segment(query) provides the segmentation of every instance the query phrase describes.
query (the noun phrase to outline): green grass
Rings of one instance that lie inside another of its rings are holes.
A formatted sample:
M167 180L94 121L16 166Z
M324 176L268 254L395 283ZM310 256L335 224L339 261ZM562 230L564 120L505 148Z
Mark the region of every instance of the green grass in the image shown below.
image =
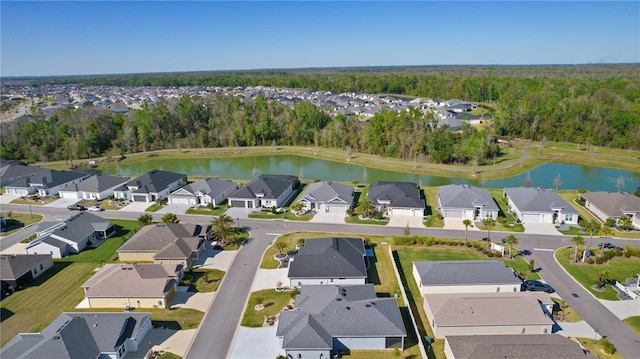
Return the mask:
M216 292L225 273L224 271L212 269L205 269L199 268L186 273L182 281L182 285L188 285L191 291L202 292Z
M598 270L601 268L607 268L611 273L614 279L623 283L628 278L636 277L640 266L640 259L633 257L628 258L620 257L613 258L609 263L600 265L581 263L575 264L571 262L570 256L574 251L574 247L566 247L556 251L555 256L562 267L587 290L600 299L613 300L617 300L617 292L609 286L605 286L605 291L601 292L592 289L592 285L596 285L598 278Z
M116 233L111 237L105 240L101 245L96 248L88 249L77 254L55 260L59 262L92 263L100 264L104 262L112 262L116 261L116 250L139 229L139 225L137 221L127 220L118 220L114 219L109 221L116 226Z
M379 296L392 297L396 294L400 296L401 294L400 288L395 276L392 262L389 253L389 244L380 244L383 240L377 238L372 241L377 242L373 247L375 256L373 257L369 257L370 267L367 271L367 282L374 284L375 291ZM403 303L401 296L398 302Z
M359 224L376 225L386 225L390 222L389 221L385 219L378 220L374 219L361 219L359 215L355 214L356 215L345 217L345 223Z
M620 353L616 352L612 354L606 354L601 350L602 346L597 342L600 340L595 340L591 338L574 338L581 343L583 347L587 349L592 354L599 358L614 359L624 359Z
M514 258L509 260L505 259L502 260L506 265L514 270L518 273L522 274L527 279L533 280L537 280L541 279L538 273L529 271L529 265L523 256L514 256ZM508 247L505 255L508 256ZM516 251L514 247L514 254Z
M41 221L43 217L38 214L34 214L19 212L12 212L10 218L8 215L9 211L1 211L0 213L4 216L6 223L6 227L7 231L0 233L4 236L17 232L23 228L31 224Z
M182 357L178 355L174 354L170 352L165 352L162 354L155 358L158 359L182 359Z
M554 302L554 306L553 311L554 319L561 322L578 322L584 320L574 309L566 304L562 299L556 298L551 298ZM562 311L562 305L567 305L567 307Z
M295 221L308 221L313 218L313 214L309 213L301 216L296 215L287 211L283 211L280 213L276 213L276 214L264 212L258 213L249 213L247 218L258 219L275 219Z
M207 207L203 207L191 208L187 209L186 214L203 215L218 216L224 213L228 210L229 207L226 203L222 205L209 210Z
M292 292L277 292L273 289L267 289L259 291L252 292L249 298L247 306L241 322L241 326L252 327L262 327L265 317L278 314L284 307L290 303ZM262 310L256 310L255 307L258 303L260 298L262 303L266 308Z
M17 198L10 202L12 204L20 204L31 205L42 206L46 204L48 204L60 198L56 194L56 196L47 197L43 199L41 198L36 199L38 200L33 200L28 198L26 199Z
M167 200L164 200L159 203L155 203L151 205L145 209L145 212L156 212L163 208L167 203Z
M426 203L426 207L425 214L428 219L424 221L425 227L440 228L444 228L444 221L436 210L437 206L437 187L422 187L422 190L425 196Z
M640 316L633 316L625 319L623 321L639 335L640 335Z
M577 235L583 236L587 236L588 239L589 234L584 231L581 227L577 226L571 226L566 230L559 230L558 228L558 231L565 235L572 236L579 236Z

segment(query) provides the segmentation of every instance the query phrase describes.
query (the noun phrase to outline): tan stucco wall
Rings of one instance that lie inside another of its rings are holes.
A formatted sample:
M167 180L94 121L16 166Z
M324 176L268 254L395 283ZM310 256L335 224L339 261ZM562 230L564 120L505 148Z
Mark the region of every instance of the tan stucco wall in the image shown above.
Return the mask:
M127 306L134 308L153 308L157 307L160 308L164 308L166 303L165 299L161 297L157 298L140 298L133 297L129 298L89 298L89 304L91 308L124 308ZM138 299L141 302L138 305Z
M458 327L438 327L436 322L436 328L433 334L438 338L444 338L445 336L468 335L500 335L517 334L551 334L552 328L552 324L544 325L524 325L502 326L480 326ZM522 328L526 329L524 333L522 333ZM548 331L545 333L543 329Z

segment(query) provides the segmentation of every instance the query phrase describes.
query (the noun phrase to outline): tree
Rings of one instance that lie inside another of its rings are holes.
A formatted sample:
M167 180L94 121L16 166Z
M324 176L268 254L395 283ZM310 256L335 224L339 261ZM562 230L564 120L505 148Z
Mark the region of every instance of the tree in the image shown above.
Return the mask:
M631 218L629 216L625 215L622 215L618 221L618 226L623 230L630 230L632 226Z
M613 230L611 228L607 227L601 227L599 231L599 234L606 237L610 236L613 234ZM604 247L605 243L604 239L603 239L600 246L600 255L601 257L604 253Z
M359 204L359 208L361 215L368 218L372 218L376 212L376 209L374 205L371 201L367 200Z
M509 246L509 258L512 258L512 247L518 244L519 243L519 239L514 235L509 235L505 240L505 241Z
M291 209L297 214L297 212L301 211L304 207L304 204L300 202L296 202L291 205Z
M562 186L563 183L560 177L560 173L558 173L556 177L555 176L553 183L557 192L558 188L558 187Z
M410 228L408 222L403 230L403 235L405 236L409 236L411 232Z
M166 213L161 219L163 223L179 223L179 219L178 219L176 214L172 213Z
M582 228L589 232L590 234L589 248L591 248L592 244L593 236L594 232L599 232L601 227L599 222L593 219L590 221L581 221L579 224Z
M468 236L468 228L469 226L473 227L471 220L467 219L466 219L462 221L462 222L465 227L465 245L467 244Z
M152 223L153 223L153 217L149 214L143 214L138 218L138 222L141 228L142 227L148 225Z
M597 284L598 288L601 288L612 281L613 277L610 271L606 268L600 268L598 271L598 280Z
M276 241L276 242L274 245L274 246L278 251L278 252L281 256L283 253L283 252L287 251L287 244L283 241Z
M354 179L350 182L352 183L354 187L358 187L359 183L360 183L359 179L355 178L357 179Z
M232 218L224 213L219 216L211 219L212 227L211 231L213 236L217 239L220 245L224 245L230 238L233 233L233 226L234 222Z
M487 227L488 233L487 238L487 242L490 242L491 240L490 238L491 228L495 226L496 224L496 220L492 218L486 218L482 220L483 225Z
M576 236L571 239L571 242L575 244L574 257L574 262L578 262L578 246L584 245L585 243L584 238L581 236Z

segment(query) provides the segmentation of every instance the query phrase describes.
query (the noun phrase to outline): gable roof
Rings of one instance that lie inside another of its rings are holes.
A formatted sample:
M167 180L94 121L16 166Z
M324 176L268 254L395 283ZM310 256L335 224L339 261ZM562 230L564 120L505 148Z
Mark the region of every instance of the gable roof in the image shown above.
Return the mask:
M178 264L106 264L81 286L85 289L85 295L87 298L94 297L130 297L151 298L164 297L175 284L177 275L182 269L182 265Z
M58 228L53 231L52 234L74 242L78 242L84 239L95 231L104 231L113 225L108 220L90 213L84 212L80 212L63 221L65 225Z
M133 193L159 193L172 183L186 178L187 176L183 174L176 173L160 170L152 170L131 181L126 184L127 187L137 187L138 189L134 190Z
M369 201L375 204L382 201L389 202L389 207L412 208L416 208L425 209L425 201L420 195L420 191L415 183L405 182L376 182L372 184L367 197Z
M625 193L612 192L614 193L606 192L590 192L586 193L582 193L581 197L590 202L609 217L619 217L627 213L640 213L640 198L632 194L624 192Z
M109 189L114 188L127 183L130 179L126 178L107 175L95 175L77 184L76 187L77 191L94 192L101 192Z
M509 284L520 285L521 281L510 268L506 267L503 262L495 260L480 260L476 261L439 261L413 262L418 273L422 284L427 286L472 285Z
M538 187L517 187L513 188L506 188L504 191L521 213L522 212L552 212L556 209L561 209L564 213L577 215L579 213L575 209L555 192Z
M579 343L557 334L531 334L529 335L479 335L457 336L445 336L446 340L452 352L456 359L493 359L498 358L527 359L550 358L575 359L595 358L597 357L582 349Z
M119 252L155 252L154 259L179 259L188 258L193 251L197 250L202 238L207 236L207 234L210 230L210 226L204 226L196 224L170 223L166 224L156 224L145 226L117 250Z
M346 238L331 237L325 238L307 239L304 245L300 249L294 260L289 262L288 278L365 278L367 274L366 266L364 257L365 253L363 240L359 238Z
M32 175L46 170L39 167L22 165L22 164L13 163L9 163L0 167L0 176L3 180L3 182L8 181L15 178Z
M349 205L353 205L354 195L353 187L329 181L323 181L310 184L302 195L302 199L312 202L322 203L335 202L343 202Z
M274 175L264 174L266 175L261 175L253 179L247 184L231 194L229 197L234 198L242 198L251 199L258 198L258 195L263 195L262 198L269 199L276 199L282 195L292 184L295 187L298 180L298 176L284 175Z
M75 359L98 358L101 354L114 353L128 338L134 338L144 324L150 320L150 313L101 313L85 312L81 313L64 313L59 316L40 333L23 333L19 334L6 344L0 351L0 357L19 359L44 358L68 358Z
M297 311L281 311L276 335L283 338L283 349L332 349L330 337L373 337L406 336L406 332L397 302L394 298L377 298L372 284L351 286L315 285L304 286L295 300Z
M7 187L20 187L37 186L41 188L51 188L66 183L86 177L88 176L82 173L70 171L61 171L44 169L31 175L30 176L7 184Z
M200 180L185 186L181 190L185 191L191 194L195 194L196 192L200 192L211 197L214 197L221 193L223 193L230 188L238 188L238 185L234 182L212 178L204 178ZM177 191L173 193L170 195L174 195Z
M51 260L52 256L49 254L10 254L6 255L0 255L0 280L15 280L19 278L41 263L47 260Z
M453 184L448 185L437 187L437 193L442 208L450 208L473 209L480 207L485 210L499 210L498 206L487 190L465 184L461 185Z

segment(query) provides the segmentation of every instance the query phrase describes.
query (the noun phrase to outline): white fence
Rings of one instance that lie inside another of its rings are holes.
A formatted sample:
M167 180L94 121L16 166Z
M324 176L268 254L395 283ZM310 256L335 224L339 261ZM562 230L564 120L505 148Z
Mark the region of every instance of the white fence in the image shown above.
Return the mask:
M616 281L615 286L621 291L625 293L634 300L638 298L638 294L629 289L622 284L620 282Z

